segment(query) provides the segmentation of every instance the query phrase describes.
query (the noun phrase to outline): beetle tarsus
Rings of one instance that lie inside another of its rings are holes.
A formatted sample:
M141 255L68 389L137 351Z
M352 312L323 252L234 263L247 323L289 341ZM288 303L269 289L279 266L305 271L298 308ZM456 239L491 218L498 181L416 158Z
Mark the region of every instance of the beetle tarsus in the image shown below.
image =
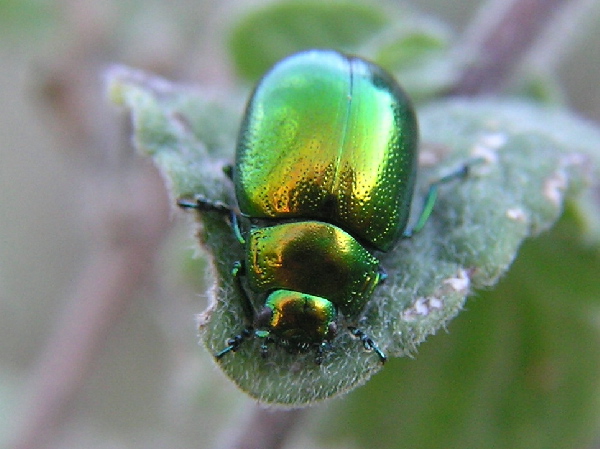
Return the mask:
M272 343L275 341L270 337L266 337L261 345L260 351L262 359L267 359L269 355L268 346L268 344Z
M464 178L470 173L472 166L484 162L483 158L475 158L463 164L457 169L447 174L432 182L429 186L428 191L425 197L422 210L414 226L408 228L403 232L402 237L406 239L411 237L422 230L429 218L434 208L437 199L439 187L456 179L460 179Z
M320 365L323 363L323 349L319 346L316 351L315 360L315 364Z
M385 269L381 265L378 267L379 277L379 284L383 284L388 277L388 275Z
M241 333L232 337L227 340L227 347L220 351L214 355L216 359L221 359L225 355L230 352L236 352L240 347L244 341L245 341L253 335L253 329L250 327L244 329Z
M381 363L384 364L387 360L387 356L380 349L374 341L366 334L361 330L355 327L348 327L348 329L352 335L359 339L363 345L364 348L368 351L372 351L377 354L379 358Z
M233 181L233 172L234 168L232 164L228 164L224 166L223 166L222 170L225 175L231 180Z

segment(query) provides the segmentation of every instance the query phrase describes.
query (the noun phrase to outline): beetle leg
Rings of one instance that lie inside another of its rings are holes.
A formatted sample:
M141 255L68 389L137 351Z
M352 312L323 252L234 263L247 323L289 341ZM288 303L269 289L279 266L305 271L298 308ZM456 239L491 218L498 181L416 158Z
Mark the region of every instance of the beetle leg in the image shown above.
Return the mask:
M315 362L317 365L321 365L323 361L323 359L324 349L322 345L318 345L316 349Z
M379 279L379 284L383 284L388 277L388 275L385 269L381 266L378 267Z
M227 344L228 346L214 355L216 359L220 359L226 354L230 352L236 352L244 341L252 337L254 332L252 327L247 327L239 334L227 340Z
M244 312L246 318L249 323L253 323L255 317L255 313L254 308L240 278L246 274L245 264L241 261L236 261L233 266L232 273L237 285L239 294L242 298L242 305Z
M331 350L331 342L326 340L316 346L315 362L317 365L321 365L323 361L324 355L324 353Z
M195 195L193 200L181 198L177 200L177 205L184 209L194 209L198 211L211 211L230 216L230 225L233 230L235 236L242 246L245 244L245 240L242 235L242 232L240 228L238 216L235 210L230 206L220 201L211 200L200 194Z
M254 310L249 298L241 282L241 276L245 275L245 267L242 261L236 261L232 269L232 275L235 280L237 287L242 298L242 306L247 322L252 323L254 319ZM227 340L227 347L215 354L215 358L219 359L229 352L236 352L244 341L255 336L254 330L251 324L247 324L249 325L239 334Z
M227 353L237 351L243 342L254 335L254 331L251 325L254 319L254 310L249 298L241 282L241 276L245 275L245 268L242 261L236 261L232 269L232 275L234 278L240 295L242 299L242 306L246 319L249 324L241 333L231 338L227 341L227 347L215 354L216 359L220 359ZM193 209L199 211L208 211L217 212L221 214L229 214L231 222L230 224L237 239L242 245L245 244L238 222L238 217L233 208L222 202L211 200L199 194L194 196L193 200L179 198L176 205L184 209Z
M233 212L232 207L220 201L216 200L211 200L200 194L196 194L193 199L187 199L181 198L177 200L177 205L182 208L187 209L195 209L199 211L213 211L218 212L224 214L229 214Z
M245 245L246 242L242 234L242 232L239 223L238 216L232 209L230 219L230 225L234 233L234 234L238 241L241 245Z
M381 351L375 342L366 334L361 330L355 327L348 327L348 329L352 335L358 338L361 342L366 350L370 351L374 351L378 356L382 364L386 363L387 358L385 354Z
M265 336L260 348L261 357L264 359L268 358L268 344L273 343L274 341L272 337L268 336Z
M222 170L229 180L233 181L233 166L232 164L228 164L224 166L223 166Z
M458 169L438 179L430 184L424 202L422 210L416 223L414 226L405 230L402 236L404 238L409 238L423 229L433 210L438 195L438 191L440 186L456 179L461 179L466 177L469 173L472 166L483 161L482 159L478 158L464 164Z

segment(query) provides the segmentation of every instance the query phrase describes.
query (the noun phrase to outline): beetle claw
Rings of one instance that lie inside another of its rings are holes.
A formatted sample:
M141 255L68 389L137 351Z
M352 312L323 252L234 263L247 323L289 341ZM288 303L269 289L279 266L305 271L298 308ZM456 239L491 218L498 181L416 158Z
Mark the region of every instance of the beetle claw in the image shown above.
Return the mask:
M362 330L355 327L348 327L348 329L352 335L358 338L362 343L364 348L368 351L373 351L377 354L379 358L381 363L384 364L387 360L387 356L380 349L377 345L372 339L372 338L365 334Z

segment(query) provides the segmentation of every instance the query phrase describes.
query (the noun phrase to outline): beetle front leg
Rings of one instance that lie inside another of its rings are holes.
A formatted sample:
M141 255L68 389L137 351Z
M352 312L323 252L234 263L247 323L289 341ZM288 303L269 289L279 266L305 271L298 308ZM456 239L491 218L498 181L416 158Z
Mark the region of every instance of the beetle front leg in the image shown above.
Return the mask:
M252 337L254 333L253 327L247 327L239 334L227 340L227 344L228 346L214 355L216 359L220 359L226 354L230 352L236 352L244 341Z
M227 340L227 347L216 353L215 358L219 359L229 352L235 352L239 349L243 342L255 336L256 334L252 325L254 318L254 309L250 300L241 282L241 278L245 273L245 268L242 261L236 261L232 269L232 275L235 281L239 294L241 297L241 303L247 323L247 327L243 329L241 333Z
M248 323L253 324L255 317L255 313L254 308L246 291L242 283L241 277L246 274L245 264L241 261L235 261L232 271L232 274L235 280L239 295L241 296L241 301L245 316Z
M379 358L381 363L384 364L387 360L386 355L382 352L374 341L366 334L361 330L355 327L348 327L348 329L352 335L358 338L362 343L364 348L369 351L373 351L377 354Z

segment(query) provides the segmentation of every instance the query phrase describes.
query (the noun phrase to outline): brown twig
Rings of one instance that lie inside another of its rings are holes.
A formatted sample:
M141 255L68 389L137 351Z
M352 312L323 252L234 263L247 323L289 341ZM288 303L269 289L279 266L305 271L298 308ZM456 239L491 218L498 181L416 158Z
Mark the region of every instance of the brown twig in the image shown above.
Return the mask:
M496 0L487 2L482 6L470 29L466 32L462 49L463 53L470 55L468 65L449 94L470 96L500 92L512 78L516 69L553 17L567 4L569 0Z
M306 409L281 410L272 410L263 408L259 406L253 406L250 412L249 420L239 434L235 436L235 440L228 447L232 449L281 449L301 420L305 413Z
M126 309L134 292L147 282L153 270L154 255L168 228L169 214L163 183L155 171L146 166L133 176L134 181L128 185L127 193L117 192L111 197L114 206L106 210L101 225L103 238L98 239L92 258L83 272L68 302L68 307L57 324L55 335L49 339L49 344L32 377L30 400L14 444L13 449L37 449L48 445L70 402L91 369L95 356L105 340L112 326Z
M13 439L13 449L38 449L52 445L54 436L68 410L68 406L86 378L112 327L127 308L135 291L148 284L154 269L155 254L169 228L169 211L163 181L149 164L132 163L131 157L122 158L120 143L108 124L116 129L116 124L108 119L99 79L102 68L100 55L104 55L109 37L109 26L102 20L104 14L90 7L91 3L64 0L61 4L70 20L68 24L74 32L73 45L53 66L44 83L45 99L67 143L65 147L77 147L82 174L81 183L95 192L85 203L93 205L91 222L93 231L88 240L91 249L88 262L77 280L63 312L32 375L23 415ZM126 148L127 156L133 152Z

